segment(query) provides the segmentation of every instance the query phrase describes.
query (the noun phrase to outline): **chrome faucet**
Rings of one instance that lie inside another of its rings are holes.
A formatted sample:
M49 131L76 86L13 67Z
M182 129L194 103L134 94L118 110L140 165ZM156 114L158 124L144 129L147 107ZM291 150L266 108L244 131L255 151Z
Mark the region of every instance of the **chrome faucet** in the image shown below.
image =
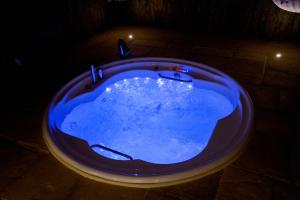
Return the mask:
M96 84L97 79L96 81L96 79L95 68L93 64L90 66L91 78L93 86L95 84Z
M118 42L118 50L120 58L121 59L123 59L127 57L132 51L133 50L129 49L126 43L123 39L119 39Z
M96 85L97 79L98 77L98 80L102 80L103 78L103 70L99 68L100 69L95 69L94 65L93 64L90 66L91 78L93 86L95 83Z

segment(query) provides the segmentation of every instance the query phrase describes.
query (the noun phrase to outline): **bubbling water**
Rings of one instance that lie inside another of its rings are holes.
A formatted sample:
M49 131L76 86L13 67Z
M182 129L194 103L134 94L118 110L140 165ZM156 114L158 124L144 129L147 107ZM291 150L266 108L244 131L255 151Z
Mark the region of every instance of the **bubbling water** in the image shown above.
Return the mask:
M200 153L207 145L216 125L218 120L230 114L234 108L230 101L226 97L215 91L196 87L191 83L182 82L160 78L156 79L148 77L135 77L117 81L107 86L99 96L95 100L85 103L81 103L73 109L65 117L60 127L63 132L86 141L90 145L99 144L122 153L129 155L134 159L138 159L153 163L166 164L182 162L191 159ZM112 159L123 160L128 159L122 156L100 148L93 148L95 152L101 155Z

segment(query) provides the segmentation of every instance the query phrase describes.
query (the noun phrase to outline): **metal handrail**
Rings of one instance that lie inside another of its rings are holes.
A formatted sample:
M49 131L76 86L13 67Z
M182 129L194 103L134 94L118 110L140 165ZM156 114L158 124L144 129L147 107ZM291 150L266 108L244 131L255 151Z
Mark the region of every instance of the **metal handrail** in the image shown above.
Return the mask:
M90 146L92 148L98 147L96 148L101 148L103 149L111 152L124 157L130 160L132 160L134 159L130 156L121 152L115 150L108 147L106 147L102 145L98 144L95 144Z
M161 74L160 72L159 75L161 78L171 79L169 80L174 80L182 82L192 82L192 79L187 80L178 78L174 77L176 76L172 77L166 76Z

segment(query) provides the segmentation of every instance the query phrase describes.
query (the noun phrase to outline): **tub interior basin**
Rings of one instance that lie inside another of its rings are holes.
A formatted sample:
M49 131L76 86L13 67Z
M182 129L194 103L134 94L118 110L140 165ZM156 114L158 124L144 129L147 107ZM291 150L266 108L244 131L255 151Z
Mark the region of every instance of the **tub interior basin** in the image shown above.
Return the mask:
M100 155L110 159L119 160L140 160L151 163L160 164L169 164L183 162L193 158L201 153L206 147L219 121L230 115L236 108L239 103L239 95L238 91L221 84L203 79L199 79L183 74L178 77L174 71L130 70L115 74L90 91L79 94L72 98L66 98L57 104L53 112L56 126L61 132L80 139L86 141L93 151Z

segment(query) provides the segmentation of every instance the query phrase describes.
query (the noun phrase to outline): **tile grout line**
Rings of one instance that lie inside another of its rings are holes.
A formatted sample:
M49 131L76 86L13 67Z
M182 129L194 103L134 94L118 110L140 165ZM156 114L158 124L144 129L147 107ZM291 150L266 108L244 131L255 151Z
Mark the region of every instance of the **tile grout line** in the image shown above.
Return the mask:
M74 195L75 190L78 186L78 181L75 181L73 185L69 188L68 192L63 199L65 200L69 200L72 196L73 193Z
M222 177L223 177L224 173L224 169L223 168L222 173L219 178L216 188L216 190L214 196L214 200L217 200L220 186Z
M283 178L273 176L262 173L257 172L253 170L242 167L237 166L237 165L234 164L230 166L230 167L244 171L248 173L254 174L257 175L263 176L270 179L274 181L276 181L284 183L295 186L300 188L300 185L298 184Z
M261 84L263 84L264 83L265 75L267 68L268 60L268 56L265 55L264 64L263 69L262 80Z
M6 141L7 141L16 145L17 146L21 147L30 151L43 154L49 154L49 151L45 148L38 144L33 142L28 142L20 140L15 139L11 137L6 136L2 134L0 134L0 139Z
M1 199L0 200L2 200L3 194L5 194L5 192L7 189L9 187L14 184L14 183L22 178L24 174L26 174L31 167L36 163L43 158L43 155L38 155L36 159L34 159L31 163L27 165L25 170L23 171L22 175L16 177L11 179L0 191L0 195Z

